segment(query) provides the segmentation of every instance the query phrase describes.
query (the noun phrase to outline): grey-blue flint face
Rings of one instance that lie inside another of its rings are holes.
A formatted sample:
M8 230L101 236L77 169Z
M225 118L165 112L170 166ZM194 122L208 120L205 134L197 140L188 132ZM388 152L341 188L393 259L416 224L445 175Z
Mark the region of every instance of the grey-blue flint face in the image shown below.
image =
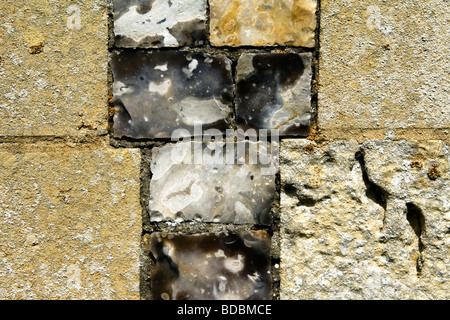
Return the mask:
M312 74L311 65L312 55L308 53L297 54L293 53L246 53L241 56L237 64L236 77L236 123L238 127L246 130L250 128L257 129L277 129L281 136L296 136L308 134L312 121L313 111L311 105L311 84Z
M170 138L175 129L186 129L193 133L195 124L202 123L203 129L214 128L221 130L228 128L232 114L233 84L231 66L231 61L223 55L214 56L202 53L184 52L180 51L158 52L151 52L140 50L121 50L112 52L111 63L114 78L113 93L113 99L115 110L113 131L116 138L127 137L136 139L149 138Z

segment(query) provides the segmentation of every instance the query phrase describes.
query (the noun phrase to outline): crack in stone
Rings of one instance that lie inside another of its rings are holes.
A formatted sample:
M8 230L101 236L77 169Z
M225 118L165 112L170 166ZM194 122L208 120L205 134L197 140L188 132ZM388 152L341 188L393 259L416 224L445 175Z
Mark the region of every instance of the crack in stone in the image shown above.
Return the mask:
M388 192L370 180L367 169L364 157L364 150L359 150L355 155L355 159L360 163L363 181L366 187L366 196L371 200L383 208L383 229L385 225L387 206L388 196Z
M406 203L406 217L415 234L417 238L418 245L418 249L419 253L416 262L417 277L421 277L424 263L424 258L422 253L425 247L422 241L422 236L425 230L425 219L421 209L413 203Z

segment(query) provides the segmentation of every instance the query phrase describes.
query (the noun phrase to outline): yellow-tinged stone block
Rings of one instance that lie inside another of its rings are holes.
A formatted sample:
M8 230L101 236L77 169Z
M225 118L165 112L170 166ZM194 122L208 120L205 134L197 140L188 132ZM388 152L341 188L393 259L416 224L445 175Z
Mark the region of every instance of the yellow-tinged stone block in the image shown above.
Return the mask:
M87 0L80 3L69 1L45 1L41 0L25 1L2 0L0 4L0 77L0 136L69 136L106 134L108 123L107 105L108 39L108 14L106 1Z
M140 238L142 230L140 199L140 152L135 149L113 149L102 147L96 150L86 147L79 148L57 147L31 150L27 145L0 149L0 299L139 299L140 249Z
M345 136L358 136L358 129L385 132L386 137L413 139L449 139L448 130L450 126L450 80L449 76L450 64L450 48L448 44L450 7L446 1L435 0L415 1L380 1L376 0L360 1L342 1L323 0L321 4L319 107L318 120L319 126L331 138L343 138L347 131L353 132ZM367 134L365 138L384 139L383 135ZM404 129L409 129L409 134L405 133ZM437 129L433 132L426 132L432 129Z
M213 45L218 46L262 46L285 45L291 46L314 47L315 43L314 38L315 35L317 0L270 0L266 1L254 0L210 0L210 12L211 16L210 29L210 40Z

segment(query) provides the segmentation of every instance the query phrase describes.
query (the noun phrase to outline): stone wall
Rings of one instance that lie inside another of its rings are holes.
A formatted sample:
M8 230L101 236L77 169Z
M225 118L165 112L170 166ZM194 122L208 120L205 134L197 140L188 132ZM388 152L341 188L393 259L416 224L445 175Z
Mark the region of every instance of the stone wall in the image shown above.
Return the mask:
M306 300L313 299L449 299L450 200L449 167L450 120L449 8L446 0L407 1L249 0L153 0L19 1L3 0L0 9L0 299L133 299L210 298ZM239 137L246 134L244 153L239 158ZM197 131L199 122L208 133Z

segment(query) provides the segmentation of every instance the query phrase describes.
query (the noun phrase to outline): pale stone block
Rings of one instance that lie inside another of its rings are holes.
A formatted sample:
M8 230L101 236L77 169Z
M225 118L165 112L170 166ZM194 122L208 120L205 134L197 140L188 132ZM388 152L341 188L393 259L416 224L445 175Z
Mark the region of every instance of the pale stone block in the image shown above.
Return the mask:
M95 150L88 148L51 147L40 149L23 146L0 149L0 299L139 299L140 251L140 240L142 229L140 199L140 151L135 149L123 149L99 148Z
M418 134L428 129L448 129L450 122L450 79L448 73L450 66L450 59L448 17L450 13L450 6L445 1L429 0L417 2L411 1L349 1L343 2L327 0L321 2L320 59L319 111L318 118L319 126L328 132L330 136L339 138L341 132L354 129L382 130L392 136L404 129L416 130L411 134L401 133L405 139L424 138ZM431 134L427 139L436 138Z

